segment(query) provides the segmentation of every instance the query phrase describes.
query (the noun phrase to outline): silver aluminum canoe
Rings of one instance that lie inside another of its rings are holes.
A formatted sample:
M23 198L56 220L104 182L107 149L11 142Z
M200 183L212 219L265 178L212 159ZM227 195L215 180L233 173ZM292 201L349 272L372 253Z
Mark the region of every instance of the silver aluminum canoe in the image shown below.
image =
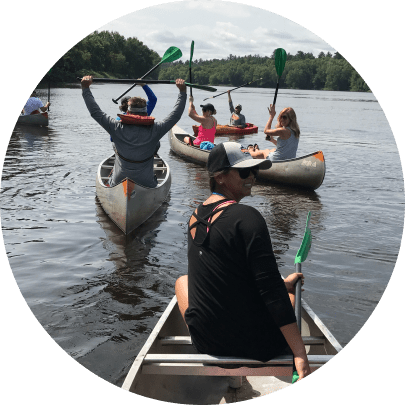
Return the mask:
M128 178L125 179L118 184L112 187L106 185L115 161L115 155L111 155L100 163L97 174L96 183L96 191L98 199L103 209L111 219L125 234L129 234L149 218L160 207L167 197L170 190L171 182L171 174L170 169L166 162L158 156L154 156L154 172L158 180L158 184L155 188L151 188L140 185Z
M307 155L293 159L273 162L272 167L266 170L260 170L258 174L258 180L267 182L280 184L297 187L301 187L314 190L320 187L324 180L326 169L325 160L322 151L318 151ZM190 135L176 125L170 130L169 135L170 147L173 152L187 160L206 165L208 159L209 151L203 150L184 143L184 136L190 136L194 139L195 137Z
M178 308L176 296L174 296L133 363L122 386L126 390L150 398L168 402L187 404L210 404L234 402L245 400L270 393L291 385L292 366L280 367L278 358L271 360L272 367L259 368L251 367L252 363L264 364L253 360L243 359L245 363L241 363L241 359L224 358L198 354L192 344L188 330ZM315 363L322 357L323 364L339 352L342 348L335 338L304 300L302 300L302 335L306 347L311 369L315 370L321 366ZM239 364L238 368L224 368L223 365ZM229 386L239 389L229 390Z
M25 125L42 126L48 126L48 114L49 113L45 112L44 113L40 113L31 115L21 115L18 117L17 124Z

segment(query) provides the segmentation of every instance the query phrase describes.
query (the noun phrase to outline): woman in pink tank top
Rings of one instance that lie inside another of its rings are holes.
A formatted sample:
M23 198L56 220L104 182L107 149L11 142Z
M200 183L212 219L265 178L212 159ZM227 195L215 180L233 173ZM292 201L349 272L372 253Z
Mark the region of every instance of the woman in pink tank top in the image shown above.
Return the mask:
M207 141L214 143L217 122L213 115L215 115L216 111L213 105L209 103L201 106L203 115L201 116L196 113L195 107L193 104L193 98L191 95L189 98L190 103L188 114L190 118L200 123L198 134L197 138L193 140L192 138L188 136L184 138L184 142L191 145L195 146L199 146L202 142Z

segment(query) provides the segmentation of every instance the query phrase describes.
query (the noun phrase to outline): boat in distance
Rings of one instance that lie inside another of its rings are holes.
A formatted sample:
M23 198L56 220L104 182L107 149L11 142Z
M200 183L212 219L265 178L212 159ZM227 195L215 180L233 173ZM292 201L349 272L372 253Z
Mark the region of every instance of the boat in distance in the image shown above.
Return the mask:
M42 113L27 115L21 115L18 117L17 124L25 125L40 126L48 126L49 121L48 112L44 112Z
M157 400L185 404L210 404L236 402L261 396L291 385L293 369L293 355L281 355L265 363L244 358L213 356L198 353L192 344L188 329L179 311L176 295L174 296L134 361L121 388L134 393ZM340 344L303 299L302 302L302 334L312 372L333 358L342 348Z
M153 215L166 199L170 190L171 182L171 174L170 169L166 162L157 155L154 158L154 173L159 184L154 188L145 187L128 178L126 178L111 188L108 184L108 180L114 166L115 159L115 155L113 154L101 162L98 168L96 182L96 191L97 197L103 209L111 219L125 234L129 234Z
M226 125L217 125L215 135L218 136L231 134L234 135L245 135L249 134L258 133L258 127L253 124L249 123L247 123L245 128L239 128L234 126ZM194 125L192 126L194 133L195 136L198 136L199 125Z
M292 159L281 161L273 161L271 169L259 170L257 180L271 183L275 183L314 190L318 188L322 185L326 171L325 159L322 151L318 151L307 155ZM201 164L206 165L208 159L209 151L184 143L184 136L190 136L193 140L195 138L176 125L169 132L170 147L173 152L185 159Z

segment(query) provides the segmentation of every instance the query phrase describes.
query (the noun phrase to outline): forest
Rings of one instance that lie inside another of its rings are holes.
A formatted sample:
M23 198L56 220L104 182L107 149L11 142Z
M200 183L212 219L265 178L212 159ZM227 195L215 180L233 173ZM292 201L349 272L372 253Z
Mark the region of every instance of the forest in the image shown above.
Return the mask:
M101 31L95 31L71 48L52 68L43 78L41 82L66 83L75 82L77 76L92 74L97 77L122 78L140 78L161 60L161 56L134 37L125 38L117 32ZM316 57L311 53L305 53L301 51L294 55L287 53L287 61L282 75L280 79L280 88L312 90L353 91L359 92L370 91L368 86L354 68L337 51L334 55L321 52ZM278 77L275 69L274 52L271 57L255 55L240 56L230 55L223 59L203 60L194 60L192 66L192 82L203 85L220 85L236 87L256 79L254 87L272 88L276 87ZM147 78L153 79L170 80L180 77L189 80L189 62L176 61L171 63L164 63ZM189 50L183 50L184 55L188 54Z

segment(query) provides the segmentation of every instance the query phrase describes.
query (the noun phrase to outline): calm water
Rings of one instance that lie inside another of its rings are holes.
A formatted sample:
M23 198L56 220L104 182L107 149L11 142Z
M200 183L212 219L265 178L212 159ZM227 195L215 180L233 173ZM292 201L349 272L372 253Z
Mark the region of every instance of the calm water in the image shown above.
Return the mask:
M162 139L160 152L172 169L172 186L169 198L153 217L130 236L125 237L103 212L95 197L95 177L99 162L112 152L109 137L87 113L79 87L51 89L50 128L16 127L11 136L2 174L1 190L3 235L10 264L21 291L37 319L59 345L82 365L111 383L121 385L129 367L174 293L174 280L187 272L186 245L186 222L193 208L209 195L208 178L202 167L182 160L170 152L167 135ZM279 186L255 185L252 196L242 201L257 208L266 219L281 272L285 276L293 271L294 258L302 239L307 212L312 211L311 227L313 238L311 251L303 266L306 282L303 296L343 346L359 331L378 303L394 268L402 235L404 211L403 176L398 152L393 135L383 112L373 94L281 90L277 100L277 112L289 105L296 110L302 134L299 149L299 156L321 149L326 157L327 173L323 185L313 193ZM267 107L274 97L271 90L245 88L232 93L234 102L242 104L247 120L259 125L259 133L232 139L245 145L256 142L263 148L271 145L264 140L263 130L268 117ZM119 108L110 101L128 87L118 85L93 85L93 94L103 110L114 117ZM159 100L153 115L159 120L169 113L177 98L177 88L170 85L155 85L153 89ZM220 124L227 123L229 115L226 95L211 100L218 111L217 118ZM194 90L196 107L213 94ZM191 131L192 121L185 114L178 125ZM141 95L143 90L137 89L130 94Z

